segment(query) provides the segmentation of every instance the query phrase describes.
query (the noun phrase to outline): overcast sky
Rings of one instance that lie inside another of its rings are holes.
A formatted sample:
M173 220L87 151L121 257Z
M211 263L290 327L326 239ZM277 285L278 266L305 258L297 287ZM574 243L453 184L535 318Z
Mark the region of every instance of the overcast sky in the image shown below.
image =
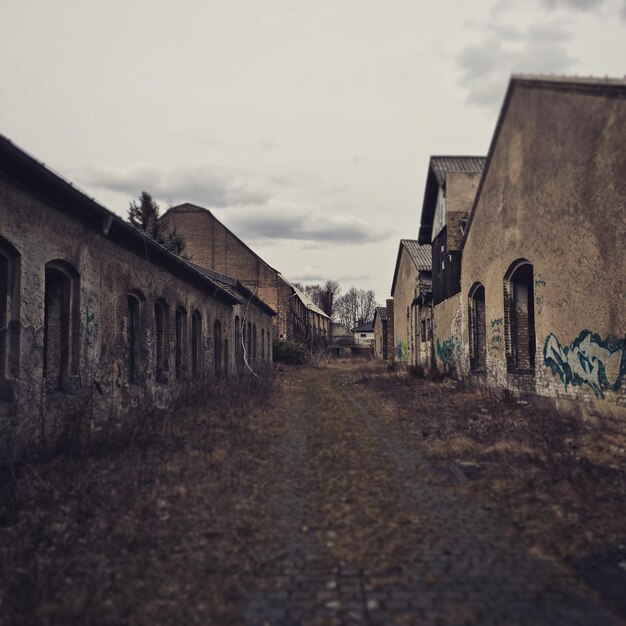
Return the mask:
M389 294L399 239L417 237L428 159L431 154L486 154L510 73L514 71L623 77L626 72L626 0L480 0L476 1L342 0L165 0L135 1L20 0L0 3L0 133L73 182L110 209L125 217L129 201L146 189L164 209L187 200L208 208L273 266L294 281L313 282L336 278L346 290L350 285L375 290L381 303Z

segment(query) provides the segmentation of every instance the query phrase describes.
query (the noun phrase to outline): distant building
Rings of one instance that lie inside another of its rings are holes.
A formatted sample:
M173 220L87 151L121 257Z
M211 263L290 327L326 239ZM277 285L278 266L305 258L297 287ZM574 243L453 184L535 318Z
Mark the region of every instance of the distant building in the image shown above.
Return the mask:
M461 326L461 278L463 230L475 197L485 161L485 157L465 156L432 156L429 164L419 232L418 244L432 246L432 289L433 317L432 340L434 344L434 363L441 372L452 372L457 366L462 347Z
M370 321L352 329L355 345L359 347L374 347L374 322Z
M387 307L376 307L373 324L374 324L375 348L375 357L378 359L386 360L391 357L388 345L388 322Z
M267 263L236 235L219 221L209 210L190 203L185 203L169 209L161 218L164 223L175 229L185 239L186 251L194 264L235 278L251 292L275 311L273 338L289 340L308 344L328 342L330 338L330 318L313 304L310 299L296 289L293 284Z
M397 362L407 365L420 365L427 368L430 356L431 322L432 309L431 304L432 285L431 280L431 246L427 244L419 245L416 240L402 239L399 245L391 290L393 300L394 334L391 339L392 358Z

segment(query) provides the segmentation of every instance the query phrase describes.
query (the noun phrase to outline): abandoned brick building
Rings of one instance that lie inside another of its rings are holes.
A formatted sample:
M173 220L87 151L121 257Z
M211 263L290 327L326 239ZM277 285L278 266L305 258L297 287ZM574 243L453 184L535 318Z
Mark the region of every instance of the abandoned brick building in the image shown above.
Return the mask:
M208 209L188 203L169 208L162 218L166 225L175 229L185 240L187 253L195 264L236 278L277 313L274 322L274 338L305 343L310 346L330 343L330 317L313 304L310 299L260 257L236 235L220 222Z
M626 412L626 161L624 149L626 138L626 80L514 76L510 82L463 239L463 263L461 277L463 332L459 367L480 381L519 393L528 391L553 398L559 406L582 408L575 400L583 400L603 412Z
M431 157L428 172L417 244L431 247L432 293L414 299L421 332L412 324L410 296L419 281L407 247L400 244L392 286L396 342L401 341L394 358L410 363L413 357L439 370L512 392L543 397L558 408L626 414L626 161L623 148L626 137L626 80L615 79L515 76L511 79L487 157ZM421 339L428 339L427 325L432 303L432 341L429 359L419 347Z
M440 371L445 372L454 368L455 354L461 346L461 281L463 228L474 199L485 161L484 157L433 156L430 160L426 182L418 239L419 245L430 245L432 250L432 336L434 359L427 359L424 364L432 361Z
M399 245L391 290L393 301L394 334L391 339L392 345L392 358L397 362L407 365L426 367L430 353L431 319L431 294L432 290L431 271L431 244L419 245L416 240L402 239Z
M272 359L271 342L274 311L237 281L202 271L153 242L0 135L0 437L2 454L49 441L67 425L67 417L79 415L83 427L97 429L106 418L115 420L143 407L168 406L209 378L234 374L248 363L253 368Z

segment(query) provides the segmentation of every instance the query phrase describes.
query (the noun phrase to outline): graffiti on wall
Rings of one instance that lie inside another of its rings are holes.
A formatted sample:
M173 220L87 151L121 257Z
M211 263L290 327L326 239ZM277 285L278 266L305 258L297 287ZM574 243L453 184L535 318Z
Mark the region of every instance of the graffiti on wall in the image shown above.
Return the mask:
M453 338L451 338L441 342L438 338L436 344L436 352L438 357L446 367L454 363L455 341Z
M401 337L397 337L396 339L395 354L397 360L404 361L408 361L408 343L406 339L402 339Z
M576 386L589 385L598 398L603 398L606 390L616 391L626 378L626 352L624 340L617 340L610 336L605 341L597 334L585 330L568 346L560 345L555 335L551 334L547 337L544 348L544 364L552 369L553 374L560 377L566 389L569 385Z
M502 338L503 318L498 318L490 320L491 332L491 338L490 342L493 349L498 349L502 342Z

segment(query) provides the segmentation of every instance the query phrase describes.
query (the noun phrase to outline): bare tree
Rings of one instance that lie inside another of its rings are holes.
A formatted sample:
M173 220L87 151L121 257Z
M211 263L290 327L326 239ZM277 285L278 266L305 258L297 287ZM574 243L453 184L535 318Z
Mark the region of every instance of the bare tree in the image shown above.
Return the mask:
M342 323L349 328L353 328L373 319L374 314L377 304L375 298L375 293L371 290L358 289L351 287L344 295L337 298L335 304L335 317Z

